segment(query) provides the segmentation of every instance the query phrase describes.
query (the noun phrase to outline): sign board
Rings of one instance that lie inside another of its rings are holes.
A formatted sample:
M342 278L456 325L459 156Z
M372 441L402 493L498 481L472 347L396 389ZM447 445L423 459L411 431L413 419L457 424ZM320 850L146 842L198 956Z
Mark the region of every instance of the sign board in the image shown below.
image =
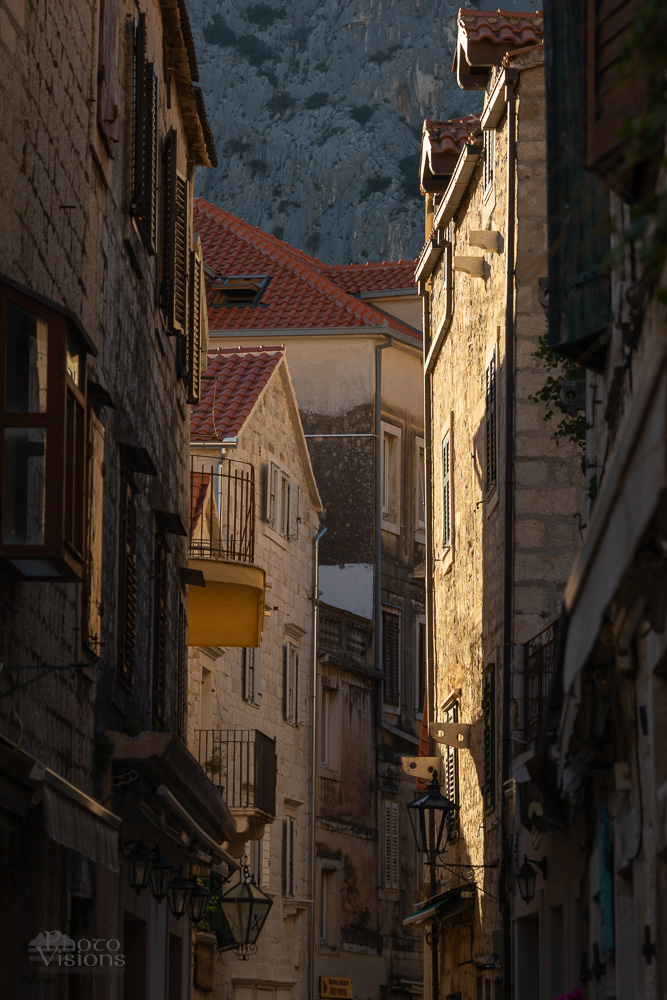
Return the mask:
M353 1000L352 978L320 977L320 998L344 998L344 1000Z

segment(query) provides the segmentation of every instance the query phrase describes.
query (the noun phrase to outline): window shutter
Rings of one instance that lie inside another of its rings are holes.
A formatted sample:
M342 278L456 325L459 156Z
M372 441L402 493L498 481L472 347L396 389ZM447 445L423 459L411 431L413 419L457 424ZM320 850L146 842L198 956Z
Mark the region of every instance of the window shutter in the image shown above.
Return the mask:
M299 534L299 524L300 518L299 514L300 506L300 487L291 483L289 495L289 536L298 540Z
M289 718L289 663L289 656L288 647L287 645L283 647L283 718L287 721Z
M114 157L117 138L115 134L119 111L115 99L116 76L117 0L103 0L101 15L98 78L97 122L109 156Z
M177 131L171 128L164 137L162 150L161 221L160 250L160 285L161 307L170 329L174 327L175 239L177 200L176 182L177 148Z
M246 648L244 651L244 699L253 704L258 705L261 700L261 652L259 648Z
M390 612L382 611L382 659L384 675L384 702L389 705L398 706L400 689L400 620L399 615Z
M426 627L425 622L419 621L417 624L418 631L417 646L418 660L417 664L418 674L418 689L416 710L423 712L426 699Z
M548 175L547 179L548 211L549 273L548 311L550 344L553 349L584 361L589 368L599 367L604 361L604 349L597 346L599 336L607 329L610 319L610 281L602 265L609 252L609 196L602 184L584 168L586 62L585 57L585 26L583 0L552 0L545 8L545 49L547 148Z
M178 683L177 735L184 741L186 740L187 706L187 659L188 655L187 630L187 615L183 601L179 599L179 633L178 668L179 672Z
M270 463L267 470L266 520L269 525L274 527L276 522L276 498L277 476L277 468L274 463Z
M383 800L383 839L384 843L383 860L383 888L389 890L397 890L399 886L399 814L398 803L390 800Z
M451 496L450 473L450 439L448 433L443 441L442 452L443 497L443 544L446 548L451 546Z
M482 711L483 717L483 799L485 809L494 806L495 802L495 685L494 681L495 669L492 664L484 674L483 683Z
M145 146L143 166L144 176L144 204L145 216L142 229L145 244L150 254L157 253L157 216L158 194L158 80L154 65L146 62L145 69L145 86L147 119L144 130L145 138Z
M293 700L292 713L293 723L297 726L299 719L299 705L298 701L299 695L299 659L298 652L292 648L293 665L292 669L293 679Z
M283 822L283 896L292 898L295 894L295 876L294 867L295 845L295 822L293 817L287 817Z
M158 83L154 65L146 61L146 38L145 15L141 14L136 26L134 56L134 124L133 175L133 213L148 253L155 253L157 240L157 141Z
M166 682L168 635L168 557L166 544L162 536L156 536L155 549L154 582L155 580L154 601L153 656L153 721L162 724L166 723Z
M118 677L125 685L134 684L136 657L137 576L136 547L136 522L137 508L134 486L126 475L122 475L120 483L119 554L118 589Z
M199 241L190 254L189 321L187 335L187 397L189 403L198 403L200 396L201 356L201 298L204 285L203 262L201 251L201 245Z
M451 746L444 746L443 766L444 770L443 795L451 801L458 805L458 750ZM443 721L447 723L458 723L458 702L453 702L443 711ZM451 838L455 836L458 830L458 811L452 811L448 817L448 836Z
M177 173L175 183L175 195L173 211L173 226L174 252L173 275L173 319L174 329L185 335L187 319L188 267L189 262L188 245L188 187L186 179ZM187 363L187 359L183 358L184 368Z
M486 490L490 490L496 483L496 373L495 352L494 350L486 368L486 452Z

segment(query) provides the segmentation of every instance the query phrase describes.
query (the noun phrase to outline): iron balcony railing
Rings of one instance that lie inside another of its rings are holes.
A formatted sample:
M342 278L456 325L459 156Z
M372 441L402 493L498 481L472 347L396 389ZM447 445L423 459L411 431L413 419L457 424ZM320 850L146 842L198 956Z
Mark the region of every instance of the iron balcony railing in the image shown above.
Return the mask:
M249 563L254 562L255 524L255 484L253 467L239 462L226 461L221 464L204 465L202 460L193 455L191 459L191 490L189 555L193 558L223 559Z
M212 781L219 787L230 809L246 809L255 810L275 818L277 768L275 740L256 730L195 730L199 763Z
M524 644L524 728L525 740L529 743L538 738L543 732L546 720L547 704L552 678L554 662L554 654L559 628L559 620L556 620L536 636Z

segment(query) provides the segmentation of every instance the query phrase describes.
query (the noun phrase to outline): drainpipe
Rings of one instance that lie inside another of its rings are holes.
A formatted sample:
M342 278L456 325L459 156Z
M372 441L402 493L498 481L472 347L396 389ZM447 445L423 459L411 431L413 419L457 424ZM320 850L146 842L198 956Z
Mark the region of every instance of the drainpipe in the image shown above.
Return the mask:
M375 461L374 465L375 481L375 521L374 525L375 545L374 610L374 620L375 665L377 669L382 670L382 655L381 650L382 628L381 616L382 608L382 464L381 402L382 384L382 351L393 346L393 338L389 337L385 343L376 346L375 351ZM377 724L382 727L383 717L383 701L382 688L380 688L377 706Z
M316 812L317 768L317 658L319 611L319 542L328 529L320 523L318 533L313 537L312 624L312 744L311 767L311 820L310 839L311 897L313 902L309 927L309 980L312 984L314 997L319 992L316 988L315 977L315 930L316 918L315 905L316 889L315 885L316 875Z
M503 659L501 794L502 828L501 863L499 887L503 940L503 996L510 1000L513 994L511 903L508 882L511 860L511 848L508 819L505 804L505 790L510 777L510 731L511 685L513 652L512 615L513 608L514 544L513 522L514 490L514 362L515 213L516 181L515 169L516 149L516 98L513 81L508 81L506 88L508 138L507 143L507 187L505 259L506 263L505 354L505 388L506 404L505 423L504 526Z

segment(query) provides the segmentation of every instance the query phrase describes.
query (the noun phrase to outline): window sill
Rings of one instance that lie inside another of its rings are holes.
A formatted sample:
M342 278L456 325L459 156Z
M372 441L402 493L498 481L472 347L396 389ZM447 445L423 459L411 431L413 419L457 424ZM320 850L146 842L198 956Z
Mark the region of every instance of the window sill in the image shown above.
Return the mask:
M383 531L386 531L398 535L400 534L400 527L398 524L383 519L381 527Z
M425 544L425 527L420 527L415 530L415 542L419 544Z
M453 545L443 549L440 559L443 574L448 574L451 570L454 559L453 550Z
M482 211L482 223L481 228L485 229L488 222L492 214L496 204L496 197L495 186L493 186L487 194L484 199Z
M489 517L493 510L498 506L499 500L499 489L495 484L487 494L485 506L485 511L486 517Z

